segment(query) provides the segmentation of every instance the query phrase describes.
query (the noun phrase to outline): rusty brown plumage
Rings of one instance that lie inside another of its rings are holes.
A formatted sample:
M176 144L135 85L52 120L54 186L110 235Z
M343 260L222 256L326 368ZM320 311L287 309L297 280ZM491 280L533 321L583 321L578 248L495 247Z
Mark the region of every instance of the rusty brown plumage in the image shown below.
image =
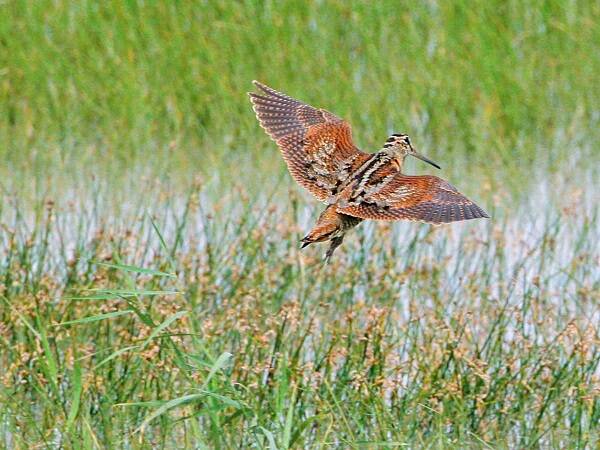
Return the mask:
M328 205L309 234L302 241L304 246L317 242L332 241L325 259L330 259L333 252L342 242L345 233L365 219L380 220L409 220L435 224L489 217L480 207L460 193L449 183L435 176L410 176L402 173L402 166L406 156L414 156L440 168L436 164L417 152L405 134L392 134L379 152L369 154L359 150L353 142L350 124L326 110L312 107L255 81L255 85L261 93L249 93L253 108L261 125L280 148L292 177L316 197Z
M397 172L388 184L381 189L363 197L360 202L355 202L345 207L338 208L338 212L366 219L381 220L409 220L429 223L434 225L458 221L489 217L480 207L460 193L449 183L435 176L409 176Z
M306 188L319 200L326 200L332 195L337 184L370 156L358 150L352 140L351 129L348 123L328 111L311 107L254 81L261 94L249 93L254 110L261 125L280 148L292 176L300 185Z
M344 214L337 211L337 206L334 204L327 207L320 215L315 225L309 233L301 240L303 248L316 242L331 241L331 244L325 256L326 262L330 259L334 251L343 241L345 233L359 224L363 219L349 215Z

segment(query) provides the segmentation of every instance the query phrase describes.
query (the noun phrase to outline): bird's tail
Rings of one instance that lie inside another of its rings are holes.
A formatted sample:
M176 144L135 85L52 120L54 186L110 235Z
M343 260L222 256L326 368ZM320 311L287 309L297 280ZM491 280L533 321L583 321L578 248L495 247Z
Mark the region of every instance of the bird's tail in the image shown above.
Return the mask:
M300 242L302 243L301 248L302 249L315 242L311 240L307 234Z
M339 231L339 227L335 224L318 224L301 240L302 244L302 248L314 243L326 241L332 238Z

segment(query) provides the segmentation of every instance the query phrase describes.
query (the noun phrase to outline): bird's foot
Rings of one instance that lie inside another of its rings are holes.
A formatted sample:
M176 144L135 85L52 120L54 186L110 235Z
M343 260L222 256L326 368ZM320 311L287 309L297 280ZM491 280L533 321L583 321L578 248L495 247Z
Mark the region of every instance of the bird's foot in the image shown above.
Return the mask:
M331 239L329 247L324 257L324 264L329 264L329 263L334 252L338 246L340 246L343 241L344 236L342 235Z

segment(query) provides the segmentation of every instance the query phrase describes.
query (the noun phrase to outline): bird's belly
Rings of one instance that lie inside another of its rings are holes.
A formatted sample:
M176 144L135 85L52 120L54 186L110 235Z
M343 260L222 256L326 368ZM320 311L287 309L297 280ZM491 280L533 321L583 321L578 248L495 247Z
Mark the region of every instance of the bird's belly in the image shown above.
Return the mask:
M343 214L340 214L340 228L342 232L344 232L353 228L357 226L363 219L358 218L351 216Z

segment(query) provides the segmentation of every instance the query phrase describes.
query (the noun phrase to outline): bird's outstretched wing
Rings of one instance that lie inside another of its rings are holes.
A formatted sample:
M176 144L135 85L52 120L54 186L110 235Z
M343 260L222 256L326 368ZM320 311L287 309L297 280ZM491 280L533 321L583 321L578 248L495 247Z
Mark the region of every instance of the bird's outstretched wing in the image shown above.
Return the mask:
M398 173L388 182L379 188L371 189L370 193L359 200L351 202L343 208L338 207L337 212L364 219L385 220L408 220L438 224L480 218L489 218L485 211L460 193L449 183L435 176L409 176Z
M264 85L254 80L254 84L261 93L249 93L253 108L261 125L280 148L292 176L300 185L306 188L317 198L323 201L335 194L340 186L370 155L362 152L353 144L350 124L326 110L314 108Z

